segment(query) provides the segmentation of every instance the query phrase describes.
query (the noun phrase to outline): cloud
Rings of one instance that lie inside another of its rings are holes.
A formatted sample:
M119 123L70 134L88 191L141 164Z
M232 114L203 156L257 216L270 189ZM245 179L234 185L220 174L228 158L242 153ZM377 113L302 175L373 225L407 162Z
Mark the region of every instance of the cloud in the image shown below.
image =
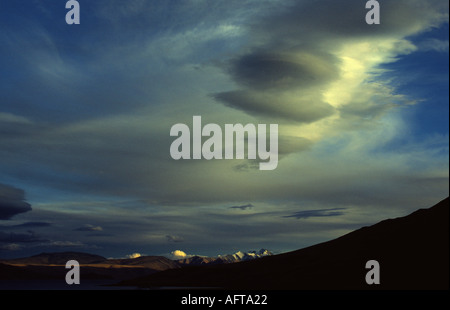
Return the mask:
M43 106L29 102L24 106L0 115L0 139L5 143L0 170L11 175L27 175L29 180L49 188L86 194L135 197L161 203L200 203L212 201L245 201L247 184L253 196L262 199L283 193L293 196L303 185L301 170L294 179L289 176L301 162L288 162L288 157L311 152L329 139L339 138L351 130L365 134L364 130L378 129L386 125L383 118L412 102L395 94L395 89L386 85L389 81L379 81L380 66L414 50L413 44L405 40L405 36L422 32L440 21L439 7L415 1L386 1L386 14L380 27L369 27L364 23L365 7L358 1L340 2L325 0L320 2L288 1L282 5L277 1L248 1L243 2L228 1L207 5L202 1L190 1L180 6L136 1L129 5L118 5L117 13L110 4L100 11L100 18L125 20L137 18L145 24L130 22L126 30L117 28L118 35L125 37L144 25L156 23L148 14L166 24L155 11L163 12L169 7L170 16L179 21L177 27L139 37L139 44L131 38L120 46L106 35L92 46L92 52L77 50L82 60L79 64L59 44L58 37L40 27L38 38L45 38L41 53L51 51L52 67L65 78L48 78L45 89L59 90L60 81L72 81L62 92L47 91L48 104ZM272 121L280 124L279 152L283 162L277 169L289 164L284 176L256 174L251 161L174 162L169 157L170 138L167 134L172 126L200 111L210 121L218 123L242 122L265 123ZM30 83L16 90L19 94L25 89L32 91L26 98L41 98L32 75L23 74ZM26 26L14 33L19 37L8 44L18 49L26 42ZM372 144L371 135L359 140L365 145ZM94 91L90 86L94 80L103 85ZM310 167L320 170L321 163L317 159ZM30 56L35 64L39 57L33 51ZM236 44L231 51L226 43L231 41ZM212 29L214 34L207 38L203 34ZM101 28L93 28L93 33L103 33ZM272 177L279 178L275 185L270 181ZM21 101L11 94L11 102ZM59 115L48 115L52 111L60 111ZM25 168L23 162L34 163ZM258 14L264 10L264 19ZM30 45L42 46L33 41ZM418 17L409 21L408 16Z
M332 115L335 111L333 107L327 103L317 98L313 98L311 95L314 91L304 91L302 92L294 90L282 92L278 91L264 91L240 90L236 91L226 92L215 94L214 97L228 106L242 110L251 115L257 115L281 119L285 121L293 121L301 123L310 123Z
M282 157L289 154L293 153L297 153L303 151L309 150L313 144L314 143L310 140L303 137L283 135L280 135L278 140L279 146L279 156Z
M138 258L142 256L142 254L138 253L133 253L128 255L127 255L124 257L131 259L133 259Z
M62 247L85 247L87 246L83 243L79 241L62 241L59 240L55 241L51 241L41 245L43 246Z
M174 243L183 242L184 240L184 238L177 236L170 235L166 235L167 241L170 242L176 242Z
M0 250L9 251L16 251L22 249L22 246L18 244L14 243L10 243L12 244L0 244Z
M11 186L0 183L0 220L8 220L14 216L18 214L24 213L32 210L30 204L25 201L25 193L23 190L15 188Z
M344 210L347 208L333 208L329 209L313 210L300 211L288 216L283 216L286 218L306 219L312 217L329 217L340 216L344 214L346 214L340 210Z
M11 227L24 228L32 228L43 227L47 227L52 226L52 223L46 222L36 222L32 221L30 222L26 222L24 223L11 226Z
M448 53L449 51L449 41L447 40L442 40L434 38L430 38L418 43L418 46L419 50L424 52L427 51L444 52Z
M441 23L448 17L448 6L437 1L430 1L424 4L417 1L384 1L383 6L383 23L377 27L370 27L364 22L365 8L359 1L340 2L325 0L320 3L303 1L291 2L286 8L256 22L250 31L252 35L245 53L228 61L224 69L237 84L238 90L217 93L213 96L225 105L242 110L251 115L259 115L304 123L310 123L336 116L350 108L341 106L353 103L362 88L376 88L376 92L369 91L371 95L363 98L370 100L369 108L357 107L368 113L359 117L379 113L380 108L376 105L394 98L392 89L374 86L383 84L376 77L381 72L378 66L384 63L395 61L399 55L411 52L416 48L403 39L407 36L421 32ZM359 105L364 100L358 100Z
M343 2L337 2L330 0L324 0L319 3L308 1L293 1L283 10L274 14L255 24L255 41L263 43L265 38L269 38L273 44L282 46L303 45L310 45L316 42L315 46L319 46L325 40L332 40L334 44L338 45L351 38L357 39L384 38L392 36L406 36L429 29L446 21L448 17L448 4L438 0L421 1L417 0L389 0L383 1L382 8L383 21L376 27L367 26L364 18L367 12L364 3L358 0L350 0Z
M378 27L369 27L361 17L367 13L364 6L357 1L340 2L325 0L319 3L304 1L290 2L285 9L281 9L254 23L250 28L250 38L242 53L229 59L222 67L235 83L235 90L215 93L214 97L218 102L241 111L258 119L269 119L280 124L280 153L287 155L311 149L334 137L346 135L350 131L359 132L361 136L368 136L395 120L391 117L401 108L409 107L419 102L404 95L398 94L388 78L382 76L388 71L382 69L383 65L397 61L400 57L414 52L419 49L406 38L426 31L446 21L448 17L448 5L437 1L384 1L383 6L383 23ZM240 164L239 171L248 171L248 164ZM381 145L400 132L392 132ZM298 142L294 143L282 137L297 138ZM439 42L438 47L445 49L445 42ZM361 146L370 144L358 138Z
M42 200L33 204L35 211L23 215L30 222L21 227L40 227L50 240L71 240L75 231L98 232L90 234L76 234L80 241L95 242L115 251L117 243L132 244L125 253L153 244L164 247L170 242L182 242L186 248L201 247L206 252L220 243L245 242L252 248L256 242L286 243L314 235L318 231L347 229L349 225L320 227L304 225L299 236L297 221L287 221L283 216L305 218L342 212L333 208L351 205L386 210L425 205L448 190L448 135L435 144L419 145L412 142L405 148L392 142L419 139L402 112L419 101L400 94L382 67L409 54L428 49L448 50L448 42L424 40L415 47L414 37L443 22L448 11L446 1L388 0L382 2L382 25L366 26L364 0L285 1L263 0L191 1L98 1L85 4L95 22L83 36L73 37L53 25L54 19L44 20L28 9L29 20L8 18L20 15L8 6L0 14L6 18L5 29L0 33L2 69L0 88L2 95L0 118L0 170L7 179L26 182L27 194ZM280 166L270 173L261 173L253 161L172 161L169 154L171 125L182 122L188 124L197 113L213 123L279 123ZM0 220L31 210L21 193L5 208L2 193L12 187L0 184ZM320 211L294 214L297 209L279 206L288 202L295 206L305 203ZM258 207L249 212L230 212L230 206L237 210L251 210L249 205L234 205L237 201L251 201ZM142 202L118 206L113 204L126 199ZM114 234L109 238L99 232L103 226ZM10 239L33 240L28 233ZM55 245L70 245L70 241L56 241ZM52 16L58 16L51 6L46 6ZM53 229L46 229L45 224L50 218ZM58 209L58 216L43 212ZM89 204L81 197L98 202Z
M0 250L6 251L11 252L9 251L29 250L38 248L39 249L49 249L56 252L58 248L98 248L95 246L90 246L83 243L79 241L70 241L50 240L37 237L35 238L32 236L26 236L26 234L6 234L6 235L2 232L0 232ZM15 239L15 243L8 243L14 241Z
M175 259L182 259L187 257L188 256L184 251L178 250L174 250L176 251L171 252L171 254L174 260Z
M231 206L230 208L234 209L238 209L245 210L250 209L254 207L254 205L249 203L249 204L237 206Z
M262 52L256 51L250 54L246 54L231 62L229 71L235 80L240 84L259 91L269 89L281 90L295 88L304 88L329 81L337 77L337 69L333 65L338 59L330 54L322 53L320 51L312 52L302 50L298 52L280 53L282 52Z
M103 231L103 228L99 226L89 225L91 224L86 224L82 226L73 230L78 231L86 231L90 232L97 231Z
M16 233L12 232L8 233L6 232L0 231L0 243L30 243L45 242L49 239L45 239L40 236L34 232L33 231L29 231L26 233Z

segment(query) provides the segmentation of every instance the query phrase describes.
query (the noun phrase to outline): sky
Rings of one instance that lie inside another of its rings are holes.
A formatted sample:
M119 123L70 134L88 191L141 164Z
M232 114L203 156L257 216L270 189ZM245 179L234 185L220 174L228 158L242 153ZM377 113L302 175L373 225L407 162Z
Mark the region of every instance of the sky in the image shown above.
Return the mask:
M332 239L359 228L434 205L449 195L449 10L446 0L381 0L380 24L367 25L365 0L128 0L80 1L80 24L67 25L65 1L41 0L0 0L0 258L21 257L46 252L77 251L122 258L132 254L163 255L182 253L211 256L265 248L280 254ZM279 160L276 170L259 171L259 161L247 159L219 160L175 160L170 156L171 126L181 123L192 126L193 116L201 116L203 124L278 124Z

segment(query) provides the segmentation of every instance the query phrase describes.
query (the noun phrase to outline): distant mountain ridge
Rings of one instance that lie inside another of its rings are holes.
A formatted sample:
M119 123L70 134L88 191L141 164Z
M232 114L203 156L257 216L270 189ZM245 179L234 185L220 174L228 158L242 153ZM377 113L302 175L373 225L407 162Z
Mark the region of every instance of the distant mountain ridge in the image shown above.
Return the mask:
M336 239L292 252L264 257L259 259L230 264L210 265L168 270L148 276L121 282L120 285L129 285L143 287L205 287L229 289L286 290L432 290L449 290L449 198L428 209L421 209L403 217L385 220L369 227L364 227ZM365 280L367 272L366 263L370 260L378 260L381 271L381 283L377 285L368 285Z
M0 260L0 279L6 280L19 279L39 279L43 280L50 279L60 279L64 282L64 276L67 271L65 267L66 263L70 260L75 260L79 262L81 266L82 278L99 279L115 279L120 280L142 276L169 269L180 268L180 264L165 257L159 256L146 256L130 259L131 258L119 259L108 259L102 256L79 252L59 252L55 253L43 253L29 257L13 259Z
M75 260L83 265L102 265L131 266L152 268L158 270L162 270L176 268L186 265L196 265L213 264L232 263L250 260L267 256L273 255L269 250L265 249L260 249L262 250L245 252L239 251L233 254L223 255L219 255L215 257L198 256L198 255L182 259L171 259L161 256L141 256L134 258L108 258L98 255L80 252L66 252L42 253L29 257L0 260L0 263L5 263L11 265L64 265L70 260Z
M0 260L0 280L29 279L39 280L58 279L64 281L64 276L67 271L65 268L66 263L71 260L75 260L80 263L82 272L82 277L92 279L111 279L124 280L152 274L170 269L178 269L189 265L196 266L200 265L225 264L255 259L261 257L271 255L270 251L262 249L260 251L238 252L234 254L214 257L207 257L195 256L180 260L174 260L161 256L142 256L134 258L108 258L98 255L80 252L69 252L41 253L33 256L21 258Z
M261 249L258 251L253 251L245 252L239 251L233 254L223 255L219 255L216 257L205 257L196 255L192 257L176 260L179 263L184 266L187 265L197 265L220 264L224 264L233 263L251 260L273 255L269 250L265 249Z
M90 279L106 281L121 281L149 275L171 269L178 269L189 265L226 264L253 259L272 254L266 250L257 251L252 251L245 253L240 251L234 254L215 257L208 257L194 256L181 261L173 260L163 256L141 256L134 258L106 258L102 256L87 253L77 252L69 252L41 253L33 256L20 258L0 260L0 280L19 280L23 281L36 280L40 280L37 283L48 280L59 281L63 289L66 284L64 279L67 271L65 267L66 263L70 260L75 260L79 262L81 266L81 275L82 279ZM9 289L7 283L3 282L2 287L0 284L0 289Z
M106 260L106 258L102 256L79 252L58 252L54 253L43 253L29 257L12 259L4 260L0 260L0 262L5 262L11 264L39 265L64 265L70 260L77 260L81 264L93 264L102 262Z
M104 264L117 265L135 266L151 268L157 270L162 270L176 268L180 267L178 263L165 257L161 256L141 256L136 258L114 259L108 259L102 263Z
M286 290L353 290L358 289L449 290L449 198L428 209L421 209L403 217L385 220L368 227L364 227L333 240L288 253L274 255L265 249L258 251L242 252L214 257L195 256L176 261L160 256L144 256L136 258L110 259L97 255L76 252L42 253L31 257L5 260L0 260L0 280L29 279L57 279L65 286L64 276L67 271L63 266L69 260L78 260L82 266L82 278L115 280L120 285L154 288L167 287L204 287L231 289ZM365 280L367 270L365 266L369 260L377 260L381 267L381 285L368 285Z

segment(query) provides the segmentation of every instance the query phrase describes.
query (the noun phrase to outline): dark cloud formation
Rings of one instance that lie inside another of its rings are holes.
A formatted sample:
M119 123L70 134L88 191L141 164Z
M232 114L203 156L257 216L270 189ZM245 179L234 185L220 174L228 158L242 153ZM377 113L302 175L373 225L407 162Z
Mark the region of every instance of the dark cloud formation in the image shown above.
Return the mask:
M382 7L383 22L375 28L367 25L364 18L367 12L366 7L356 0L342 1L325 0L320 2L314 1L291 1L282 9L254 23L251 29L251 38L246 50L243 54L228 61L224 69L238 85L239 90L216 93L214 98L226 105L243 111L251 115L263 115L303 123L310 123L338 113L322 96L324 90L334 81L340 78L341 59L335 53L349 43L364 39L373 40L408 36L420 30L428 29L441 23L447 18L448 4L441 1L384 1ZM373 107L373 112L378 113L379 107Z
M15 188L11 186L3 184L0 184L0 220L7 220L11 219L15 215L27 212L32 210L31 205L25 201L25 193L23 190Z
M257 50L244 55L239 58L231 60L226 70L242 89L233 91L218 93L214 95L216 99L228 106L242 110L247 113L272 117L302 123L310 123L329 116L335 113L335 109L321 98L320 94L325 85L338 78L338 67L339 61L337 57L329 53L318 50L310 50L309 47L297 48L278 46L265 46L266 51Z
M293 53L289 54L275 53L263 53L256 52L245 55L231 62L230 69L230 73L239 83L256 90L274 89L279 90L301 87L306 87L329 80L336 76L337 72L330 64L337 61L332 55L324 55L318 56L318 53L311 53L302 51L297 54Z
M86 224L82 226L75 229L73 230L77 231L94 232L99 231L103 231L103 228L99 226L95 226L90 224Z
M280 195L297 197L299 188L310 188L300 181L318 172L296 171L301 162L291 161L285 175L271 181L287 162L289 155L310 149L329 134L338 134L342 128L360 129L361 120L379 117L394 108L395 104L378 105L366 95L345 89L335 93L348 95L353 103L336 108L324 96L324 90L341 77L339 49L358 38L392 36L398 41L403 35L417 32L428 27L437 10L417 1L387 1L382 5L392 11L383 15L383 24L376 28L364 24L365 7L358 1L339 2L326 0L320 2L298 1L255 1L190 1L180 6L162 1L155 3L140 1L104 5L90 4L101 19L98 27L93 27L83 42L75 40L72 45L78 48L67 53L65 37L32 21L4 33L5 51L15 56L16 62L9 64L9 72L20 72L22 84L3 90L7 97L0 113L1 171L9 175L24 178L43 187L85 194L137 197L160 203L239 201L247 199L247 187L254 197L263 198ZM254 162L174 162L169 155L171 126L200 112L216 123L273 121L280 124L279 151L284 163L269 177L259 175L243 176L256 171ZM235 46L220 67L205 64L204 59L223 60L223 46ZM164 14L177 20L176 27L161 27L158 35L152 32L159 23L170 24ZM331 129L325 128L320 124L313 128L284 128L292 125L313 125L324 120ZM153 30L142 36L127 36L144 26ZM117 35L127 38L125 45L117 46ZM106 20L118 27L113 30L101 26ZM419 20L407 20L409 11L414 11ZM307 167L319 167L323 164L311 163ZM392 20L395 15L401 17L397 24ZM28 97L19 96L25 88ZM228 107L213 104L218 100ZM127 32L121 28L126 19ZM424 12L424 17L417 13L421 7ZM212 92L216 101L208 100ZM295 170L295 179L288 175ZM260 19L259 10L266 11Z
M28 243L45 242L49 240L43 238L34 232L32 231L27 231L26 233L22 233L6 232L0 231L0 243Z
M24 223L11 226L11 227L18 228L35 228L44 227L48 227L52 226L52 223L46 222L36 221L32 221L30 222L26 222Z
M381 37L403 35L416 31L422 28L429 28L439 24L447 18L448 8L448 2L437 0L422 1L418 0L395 0L383 1L381 8L382 20L381 24L374 28L366 24L365 19L367 11L364 4L357 0L338 1L328 0L319 1L294 1L281 12L277 13L254 25L258 36L255 40L261 40L265 38L271 38L274 45L302 45L314 43L317 47L326 39L332 40L334 44L339 44L339 42L350 37L356 38Z
M300 211L288 216L283 216L286 218L306 219L312 217L329 217L340 216L344 214L345 213L341 211L347 209L345 208L330 208L332 209L311 210Z
M237 206L235 206L229 207L232 209L236 209L245 210L254 208L254 205L249 203L249 204Z

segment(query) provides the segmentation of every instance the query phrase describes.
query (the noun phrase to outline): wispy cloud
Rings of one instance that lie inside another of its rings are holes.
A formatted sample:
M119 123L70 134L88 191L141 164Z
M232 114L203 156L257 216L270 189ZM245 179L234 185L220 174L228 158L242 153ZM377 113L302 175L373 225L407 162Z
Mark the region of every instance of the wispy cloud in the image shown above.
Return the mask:
M283 216L284 218L288 218L305 219L313 217L329 217L340 216L346 214L342 211L347 209L345 208L333 208L329 209L315 210L310 210L300 211L288 216Z
M249 204L236 206L232 206L229 208L233 209L236 209L245 210L254 208L254 205L250 203Z
M184 240L184 238L177 236L170 235L166 235L167 241L169 242L173 242L177 243L185 241Z
M29 222L27 222L20 224L10 226L10 227L15 228L35 228L48 227L52 226L52 223L47 222L43 222L35 221L37 222L31 221Z
M0 243L31 243L44 242L48 241L48 240L39 235L32 231L29 231L25 233L18 233L12 232L8 233L6 232L0 231Z
M430 38L423 41L418 44L418 47L420 51L428 51L445 52L449 53L449 41L447 40L443 40L434 38Z
M103 231L103 228L99 226L95 226L90 224L86 224L82 226L75 229L73 230L78 231L86 231L90 232L97 231Z

